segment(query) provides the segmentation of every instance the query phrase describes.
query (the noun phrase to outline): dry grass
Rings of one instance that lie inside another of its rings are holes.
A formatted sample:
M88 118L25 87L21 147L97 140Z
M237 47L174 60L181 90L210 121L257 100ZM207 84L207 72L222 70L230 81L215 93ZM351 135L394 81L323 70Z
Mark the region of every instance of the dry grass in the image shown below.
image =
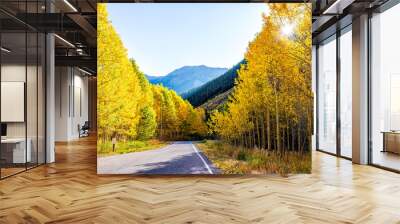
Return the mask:
M219 141L206 141L196 144L216 166L225 174L279 174L285 176L290 173L311 173L311 153L302 153L289 151L284 153L279 153L274 151L270 151L255 149L246 149L241 147L237 147L226 144Z
M98 142L97 147L97 155L101 157L106 156L129 153L134 152L139 152L149 150L157 149L169 144L166 142L154 139L151 140L145 141L136 141L138 140L132 141L118 142L115 147L115 150L113 151L112 145L111 141L103 142Z

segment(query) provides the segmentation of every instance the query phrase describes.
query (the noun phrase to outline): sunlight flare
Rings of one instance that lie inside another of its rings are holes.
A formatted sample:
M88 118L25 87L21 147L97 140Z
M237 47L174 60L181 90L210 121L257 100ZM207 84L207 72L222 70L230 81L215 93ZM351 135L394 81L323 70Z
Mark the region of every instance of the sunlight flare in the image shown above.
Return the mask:
M294 24L292 23L284 23L282 27L281 28L281 34L287 37L289 37L293 35L294 31Z

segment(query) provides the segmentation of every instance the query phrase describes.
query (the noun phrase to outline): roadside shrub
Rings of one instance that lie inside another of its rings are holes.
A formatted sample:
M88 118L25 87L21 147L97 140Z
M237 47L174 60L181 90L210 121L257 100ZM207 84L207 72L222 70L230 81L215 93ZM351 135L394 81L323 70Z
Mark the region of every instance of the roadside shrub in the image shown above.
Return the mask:
M278 174L285 176L290 173L311 173L311 154L292 151L282 152L270 151L258 149L247 149L230 145L222 142L214 140L211 141L199 142L197 145L216 166L225 174L250 174L255 173L260 174Z

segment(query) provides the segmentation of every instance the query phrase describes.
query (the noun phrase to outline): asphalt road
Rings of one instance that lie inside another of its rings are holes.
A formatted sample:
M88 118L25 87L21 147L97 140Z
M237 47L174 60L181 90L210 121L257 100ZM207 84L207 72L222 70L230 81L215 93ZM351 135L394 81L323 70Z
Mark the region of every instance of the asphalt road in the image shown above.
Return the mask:
M219 171L205 155L190 141L178 141L180 142L175 142L165 147L158 149L112 156L98 158L97 163L97 170L98 174L216 174L220 173Z

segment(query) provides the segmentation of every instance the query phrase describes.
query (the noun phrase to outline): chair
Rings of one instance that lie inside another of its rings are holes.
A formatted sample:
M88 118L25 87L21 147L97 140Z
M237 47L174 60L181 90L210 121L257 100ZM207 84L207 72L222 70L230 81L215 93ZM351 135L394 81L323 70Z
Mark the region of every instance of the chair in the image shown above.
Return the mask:
M85 122L81 128L79 124L78 126L79 134L79 138L83 137L87 137L89 135L89 131L90 127L89 121L85 121Z

